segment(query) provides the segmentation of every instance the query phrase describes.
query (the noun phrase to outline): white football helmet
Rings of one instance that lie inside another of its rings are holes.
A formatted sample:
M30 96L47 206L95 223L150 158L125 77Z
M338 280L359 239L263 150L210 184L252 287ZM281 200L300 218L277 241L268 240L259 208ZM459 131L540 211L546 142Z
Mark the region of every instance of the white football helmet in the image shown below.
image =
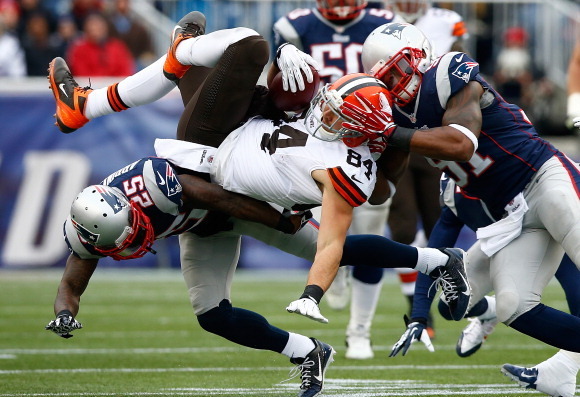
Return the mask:
M413 100L417 94L422 80L422 75L429 67L435 59L431 44L425 35L413 24L393 22L378 27L368 36L363 45L362 56L363 67L367 73L383 81L389 89L393 97L393 101L400 106L404 106Z
M367 0L317 0L316 2L318 11L322 14L323 17L329 20L347 20L356 18L367 5Z
M386 7L392 10L397 14L403 18L406 22L411 23L415 23L418 19L424 15L429 7L431 2L428 0L385 0Z
M390 97L387 87L378 79L363 73L347 74L331 84L326 84L312 101L305 118L305 124L308 134L325 141L333 141L341 139L348 147L355 147L360 145L369 138L356 131L344 127L343 122L347 121L355 124L362 125L357 121L353 120L342 114L343 103L348 102L359 107L364 107L354 93L361 94L375 106L381 108L379 93Z
M130 200L117 188L104 185L91 185L80 192L73 202L70 211L70 219L80 238L94 246L99 253L117 260L131 259L140 257L149 252L155 252L150 248L155 238L154 231L149 219L143 212L140 207Z

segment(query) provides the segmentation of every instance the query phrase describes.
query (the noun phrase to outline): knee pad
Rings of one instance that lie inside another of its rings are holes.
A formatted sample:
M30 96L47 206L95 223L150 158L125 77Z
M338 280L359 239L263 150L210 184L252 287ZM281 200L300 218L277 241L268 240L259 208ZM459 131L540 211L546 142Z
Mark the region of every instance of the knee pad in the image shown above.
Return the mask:
M526 310L522 310L519 294L512 291L507 291L505 292L496 293L496 314L498 321L504 323L508 325L518 316Z
M215 334L219 334L228 324L228 320L233 313L231 303L225 299L221 301L219 306L212 309L202 314L197 316L197 320L202 328L207 331Z

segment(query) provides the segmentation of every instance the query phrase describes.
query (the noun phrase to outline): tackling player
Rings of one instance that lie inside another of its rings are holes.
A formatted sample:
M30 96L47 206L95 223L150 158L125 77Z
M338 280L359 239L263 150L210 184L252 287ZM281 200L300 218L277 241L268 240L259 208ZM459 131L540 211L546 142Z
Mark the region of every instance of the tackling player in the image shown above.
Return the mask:
M556 347L580 353L580 341L576 336L576 330L580 329L580 319L539 303L542 291L554 274L565 251L574 263L580 263L580 167L548 142L539 137L533 126L521 109L507 102L479 75L479 65L466 54L454 51L434 60L430 43L421 31L413 25L393 23L378 28L365 42L362 56L365 67L388 86L394 98L393 116L398 128L381 128L375 119L387 117L380 109L344 111L347 115L370 125L375 132L385 131L390 145L419 153L429 158L432 165L444 170L466 194L481 199L496 222L486 228L486 235L478 235L482 249L490 258L490 281L478 276L472 280L475 285L487 285L495 291L497 320L523 333ZM478 288L473 301L478 302L489 289Z

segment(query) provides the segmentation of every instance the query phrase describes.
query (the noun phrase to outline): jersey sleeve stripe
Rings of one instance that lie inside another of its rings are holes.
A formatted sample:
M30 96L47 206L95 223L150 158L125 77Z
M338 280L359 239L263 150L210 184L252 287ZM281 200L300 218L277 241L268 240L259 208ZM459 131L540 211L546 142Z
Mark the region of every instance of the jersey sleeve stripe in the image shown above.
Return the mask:
M341 167L337 167L328 169L329 175L335 189L348 203L354 207L358 207L367 201L367 197L361 189L354 183L351 180L344 172Z
M455 23L453 30L452 35L456 37L460 37L466 34L467 33L467 29L463 20L459 22Z
M110 85L107 89L107 99L111 107L115 112L119 112L125 110L129 108L121 99L118 91L118 83Z

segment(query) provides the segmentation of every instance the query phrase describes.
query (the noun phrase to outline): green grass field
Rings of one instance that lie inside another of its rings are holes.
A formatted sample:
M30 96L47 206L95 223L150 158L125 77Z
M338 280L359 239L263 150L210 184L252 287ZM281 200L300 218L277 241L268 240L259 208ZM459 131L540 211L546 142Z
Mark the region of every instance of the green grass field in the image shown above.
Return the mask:
M0 397L7 396L296 396L299 384L298 378L283 383L292 367L286 357L267 351L257 351L238 346L202 330L191 311L183 281L178 271L108 270L98 269L83 297L78 318L85 327L74 332L75 337L65 340L43 329L53 317L52 306L61 272L0 271ZM328 370L324 396L439 396L460 395L481 396L526 396L542 394L520 388L500 373L500 365L507 362L524 365L536 364L558 351L519 333L501 324L480 351L470 358L459 358L455 353L455 342L465 322L447 322L435 314L436 327L435 353L428 353L421 344L415 344L406 356L388 357L390 348L404 330L402 316L407 307L394 274L387 273L381 301L373 327L373 339L376 356L373 360L357 361L345 359L344 334L349 311L332 311L322 302L322 312L331 321L325 325L285 312L285 306L302 292L306 273L290 271L254 273L238 271L233 286L234 305L254 310L266 316L272 324L288 330L319 338L333 345L337 352L334 363ZM563 294L558 284L553 283L547 288L543 301L559 309L566 310Z

